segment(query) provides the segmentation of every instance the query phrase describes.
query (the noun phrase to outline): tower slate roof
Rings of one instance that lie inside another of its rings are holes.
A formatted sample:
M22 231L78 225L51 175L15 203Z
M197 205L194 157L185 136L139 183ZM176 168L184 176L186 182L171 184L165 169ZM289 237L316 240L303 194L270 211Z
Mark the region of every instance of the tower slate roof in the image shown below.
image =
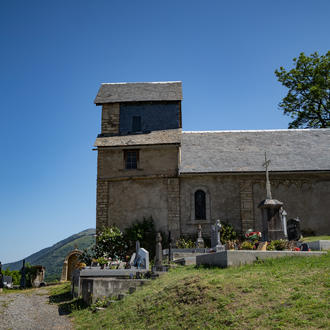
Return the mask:
M267 151L267 158L271 158L270 171L330 171L330 129L289 129L285 130L226 131L202 132L182 132L181 158L180 173L209 173L260 172L264 171L264 152Z
M94 102L97 106L98 105L106 103L129 102L148 101L177 101L182 100L182 82L176 81L178 82L159 82L115 83L102 83Z
M170 129L168 130L164 130L152 131L148 133L142 134L134 134L124 135L105 137L98 137L95 142L94 147L119 147L136 146L155 145L176 144L180 144L181 140L181 129Z

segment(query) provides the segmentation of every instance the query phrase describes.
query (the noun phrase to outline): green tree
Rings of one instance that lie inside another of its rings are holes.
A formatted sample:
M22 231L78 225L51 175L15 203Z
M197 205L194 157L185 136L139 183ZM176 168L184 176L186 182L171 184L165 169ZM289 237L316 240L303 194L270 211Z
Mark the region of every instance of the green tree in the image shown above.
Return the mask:
M118 227L114 225L109 227L104 227L98 234L96 240L96 244L92 248L92 253L94 258L98 258L103 257L115 259L123 259L126 255L127 246L124 239L123 234Z
M320 55L316 52L307 57L303 52L298 57L293 59L295 66L296 67L287 72L282 66L279 70L274 70L279 82L289 89L288 93L279 104L280 109L282 109L286 115L290 116L294 120L289 124L289 128L325 128L330 127L330 51L325 55Z

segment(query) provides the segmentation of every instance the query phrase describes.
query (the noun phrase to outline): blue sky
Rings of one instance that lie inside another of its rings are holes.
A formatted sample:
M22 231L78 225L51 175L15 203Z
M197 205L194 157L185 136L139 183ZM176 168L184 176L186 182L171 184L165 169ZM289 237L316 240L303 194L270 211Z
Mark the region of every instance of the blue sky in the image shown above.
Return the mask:
M287 128L289 120L276 107L286 91L276 79L273 71L281 66L292 67L292 58L303 52L309 54L315 51L324 54L329 48L330 23L329 19L330 1L325 0L229 1L194 1L190 0L144 1L87 1L1 0L0 5L0 108L1 113L0 130L1 159L0 166L0 259L3 263L17 260L82 230L95 226L96 172L96 152L92 148L96 135L100 132L100 108L92 104L101 82L170 81L180 79L183 83L183 129L188 130L257 129Z

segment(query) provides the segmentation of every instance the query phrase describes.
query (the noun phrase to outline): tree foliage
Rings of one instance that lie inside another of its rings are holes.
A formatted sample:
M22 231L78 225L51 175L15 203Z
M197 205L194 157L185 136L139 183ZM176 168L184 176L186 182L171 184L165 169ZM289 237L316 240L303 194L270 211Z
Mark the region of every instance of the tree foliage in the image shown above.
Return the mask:
M2 272L3 274L3 275L7 276L11 276L13 281L14 286L15 285L19 285L20 284L20 280L21 276L19 271L17 270L12 271L8 268Z
M125 260L125 257L132 255L136 248L136 241L140 241L140 246L149 251L150 258L152 259L154 255L156 232L153 219L151 218L145 218L141 221L136 221L122 232L115 224L109 227L104 227L98 232L96 242L90 249L85 249L79 259L79 260L87 265L91 265L92 259L107 258Z
M128 245L127 254L130 255L135 251L136 244L136 240L140 242L141 247L145 248L149 253L150 258L152 259L154 255L155 245L156 231L152 217L148 217L150 218L145 218L141 221L137 220L129 227L124 230L124 235L125 243ZM164 239L164 235L163 236Z
M92 248L93 252L93 257L98 258L103 257L115 259L123 259L126 255L127 246L124 239L123 234L118 227L114 226L109 227L105 227L99 232L97 236L96 243Z
M282 67L274 72L280 82L289 89L288 93L279 104L280 109L282 109L286 115L290 116L294 120L289 124L289 128L325 128L330 127L330 51L325 55L320 55L316 52L307 57L303 52L298 57L293 59L295 67L288 72Z

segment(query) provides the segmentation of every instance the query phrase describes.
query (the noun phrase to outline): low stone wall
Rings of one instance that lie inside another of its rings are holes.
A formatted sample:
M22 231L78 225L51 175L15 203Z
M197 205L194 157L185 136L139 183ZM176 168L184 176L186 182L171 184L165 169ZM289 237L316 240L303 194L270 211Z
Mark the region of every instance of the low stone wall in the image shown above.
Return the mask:
M174 248L176 249L172 249L171 252L174 261L175 260L185 258L194 257L198 255L199 255L211 252L209 248L205 248L185 249L180 249ZM163 255L164 257L168 257L168 249L163 249Z
M317 240L319 241L309 242L307 243L310 249L312 250L316 250L320 251L325 250L330 250L330 240Z
M72 293L74 297L82 297L84 301L88 304L94 303L99 298L109 297L127 293L131 289L144 284L150 281L149 279L139 279L141 275L149 272L149 270L137 269L122 269L118 270L106 269L101 269L98 267L93 267L91 268L86 268L80 271L76 270L73 275L72 282Z
M128 292L131 288L135 288L144 284L151 280L141 279L131 279L109 278L95 278L81 277L80 280L81 290L81 294L84 302L88 304L95 303L98 298L103 299L105 297L109 297L116 296L120 294L124 294Z
M320 256L327 252L318 252L314 251L310 252L290 251L259 251L237 250L230 250L212 253L196 256L196 265L218 266L224 268L232 266L239 266L245 264L250 264L258 260L262 260L270 258L276 258L290 256L301 256L305 257L316 256Z

